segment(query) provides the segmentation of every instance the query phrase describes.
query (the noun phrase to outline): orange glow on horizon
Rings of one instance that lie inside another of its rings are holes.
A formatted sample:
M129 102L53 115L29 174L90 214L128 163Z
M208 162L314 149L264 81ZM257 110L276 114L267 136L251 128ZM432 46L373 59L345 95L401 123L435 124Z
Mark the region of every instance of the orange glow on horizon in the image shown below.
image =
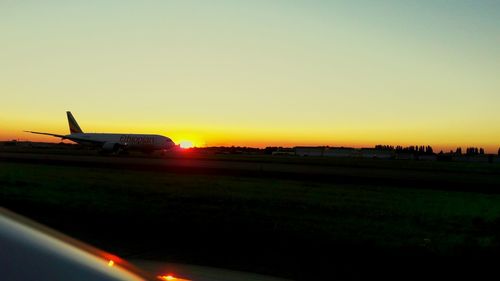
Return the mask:
M231 138L225 136L218 138L214 135L209 137L210 141L205 142L192 139L191 143L193 147L230 146L243 146L260 148L264 148L270 146L286 147L303 146L309 146L352 147L357 148L368 147L372 147L378 144L395 146L399 145L403 146L420 145L431 145L436 152L442 150L445 152L461 147L464 149L468 147L483 147L487 153L497 154L500 145L493 143L486 143L482 144L475 141L452 141L448 142L442 141L427 142L422 139L412 142L405 140L398 141L393 139L376 141L377 140L351 139L344 138L337 140L329 140L297 138L292 141L285 137L276 139L271 136L262 136L262 139L258 139L254 136L253 138L246 138L242 136ZM0 131L0 141L9 141L13 140L38 142L59 143L62 141L58 138L39 135L31 135L27 133L13 134L2 134ZM173 141L183 148L182 143L183 141ZM70 141L64 140L65 143L73 143ZM48 131L50 132L59 133L56 131ZM163 134L169 136L169 134Z
M113 260L109 260L108 265L109 267L113 267L114 265L114 261Z
M311 131L307 133L300 131L291 131L283 129L270 130L263 128L236 129L231 127L204 129L201 123L199 127L187 126L181 129L173 127L171 131L161 131L153 127L143 128L137 127L133 133L155 133L169 137L182 148L199 147L230 146L241 146L263 148L270 146L287 147L306 146L355 147L353 148L372 147L378 144L395 146L430 145L437 152L454 150L458 147L483 147L487 153L497 154L500 144L496 142L497 138L493 134L484 136L477 134L447 136L444 132L438 131L407 134L402 135L395 131L387 131L376 134L369 130L344 130L340 127L334 136L327 132L319 132ZM30 134L7 127L0 132L0 141L8 141L12 140L25 141L59 143L61 139L54 137ZM49 132L59 134L67 134L65 124L60 126L40 125L40 127L27 124L15 126L21 128L26 128L44 132ZM94 132L126 132L126 129L104 127ZM73 143L64 139L64 143Z

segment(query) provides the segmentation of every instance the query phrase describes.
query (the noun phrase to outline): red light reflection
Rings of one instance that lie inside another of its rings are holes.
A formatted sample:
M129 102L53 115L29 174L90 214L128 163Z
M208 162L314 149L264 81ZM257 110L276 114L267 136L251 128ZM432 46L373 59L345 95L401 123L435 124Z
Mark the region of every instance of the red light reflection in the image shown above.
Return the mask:
M192 281L188 279L186 279L175 277L171 274L167 274L169 275L160 275L156 277L159 277L157 278L161 280L172 281Z

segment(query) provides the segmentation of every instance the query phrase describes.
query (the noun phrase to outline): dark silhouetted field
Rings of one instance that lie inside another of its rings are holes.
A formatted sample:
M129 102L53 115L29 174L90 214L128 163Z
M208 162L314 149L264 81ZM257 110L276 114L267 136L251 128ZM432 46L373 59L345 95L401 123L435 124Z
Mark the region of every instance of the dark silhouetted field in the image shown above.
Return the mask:
M133 164L134 158L106 158L75 162L59 160L36 161L7 159L0 162L0 204L12 210L94 245L129 259L147 259L189 263L262 273L297 279L317 277L324 279L348 279L383 277L391 279L419 277L471 274L475 277L490 270L488 262L500 258L500 173L494 164L428 163L404 161L346 160L321 164L322 159L309 159L283 167L287 160L278 158L246 159L240 158L206 160L222 166L185 165L180 167L142 160ZM231 169L242 163L256 163L278 166L254 166L250 169ZM313 168L324 169L325 173L307 173ZM181 161L202 161L187 156ZM172 158L153 161L176 161L180 159Z

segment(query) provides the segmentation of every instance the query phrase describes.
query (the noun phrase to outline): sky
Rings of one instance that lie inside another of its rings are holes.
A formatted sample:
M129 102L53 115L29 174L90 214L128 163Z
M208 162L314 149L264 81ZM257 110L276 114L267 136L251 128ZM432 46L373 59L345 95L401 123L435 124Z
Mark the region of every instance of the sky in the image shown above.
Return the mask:
M91 1L22 1L0 0L0 139L60 141L54 138L25 134L23 129L64 134L69 133L64 111L71 110L85 132L155 133L168 136L177 142L189 140L198 146L236 145L261 147L270 146L320 145L365 147L377 144L404 145L431 145L438 149L478 146L495 153L500 145L500 1L269 1Z

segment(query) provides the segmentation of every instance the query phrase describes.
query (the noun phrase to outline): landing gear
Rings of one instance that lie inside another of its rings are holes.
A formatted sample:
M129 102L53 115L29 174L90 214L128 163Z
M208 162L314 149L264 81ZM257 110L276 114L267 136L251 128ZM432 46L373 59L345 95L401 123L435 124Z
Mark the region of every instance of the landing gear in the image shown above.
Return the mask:
M116 155L122 155L120 156L129 155L129 151L122 148L120 148L116 153Z
M99 152L100 155L128 155L128 151L122 146L118 144L105 144Z

